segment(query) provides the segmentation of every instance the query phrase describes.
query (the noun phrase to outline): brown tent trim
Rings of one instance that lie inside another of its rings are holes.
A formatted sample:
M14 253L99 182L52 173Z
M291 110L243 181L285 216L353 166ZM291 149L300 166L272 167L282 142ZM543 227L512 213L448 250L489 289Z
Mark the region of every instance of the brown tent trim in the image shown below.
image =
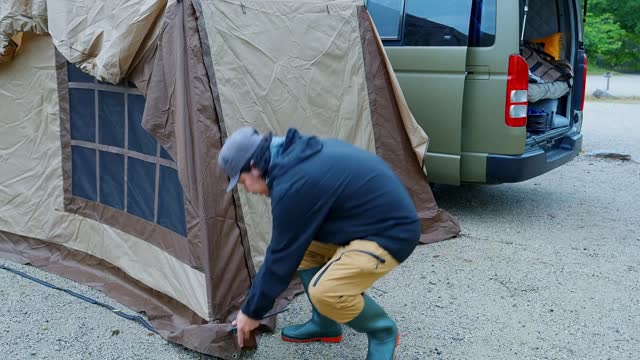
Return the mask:
M63 192L63 203L66 205L72 203L71 176L71 146L70 123L69 92L67 86L69 82L66 63L66 60L56 48L55 56L56 75L59 105L60 129L61 150L62 160Z
M417 161L407 161L407 159L416 159L408 136L404 127L388 71L385 63L384 50L376 39L372 21L364 6L358 6L358 19L360 31L371 115L377 154L387 162L401 179L407 188L416 206L422 227L421 243L431 243L448 239L456 236L461 231L457 219L438 207L431 191L426 175Z
M223 143L228 136L228 131L225 125L223 113L212 59L210 46L204 18L202 14L202 7L199 0L191 0L192 4L196 14L198 33L200 37L200 44L202 48L202 55L212 94L221 136L221 143ZM233 199L236 216L236 221L240 231L242 244L245 255L247 266L249 270L251 280L255 277L256 271L252 255L245 221L242 209L240 197L236 187L233 191Z
M216 160L222 144L220 130L203 58L195 11L190 1L182 1L170 5L165 12L165 21L153 57L133 72L138 75L146 73L146 103L142 126L161 142L177 162L179 178L185 192L185 209L188 216L187 228L191 250L201 257L207 286L206 290L210 321L223 322L238 309L250 285L250 273L244 251L238 251L242 246L241 234L236 221L236 213L231 194L227 194L223 185L227 180L223 172L217 167Z
M44 271L54 273L77 282L100 290L110 297L137 312L145 312L150 323L157 329L163 338L186 346L201 352L205 352L213 345L208 343L213 337L208 329L200 327L207 322L180 302L139 282L114 265L93 255L66 247L62 245L0 231L0 256L21 264L29 264ZM229 325L220 324L214 324L227 330ZM230 339L227 347L233 347ZM189 329L189 335L185 334L185 329Z
M149 321L165 340L173 342L202 353L227 359L236 358L239 353L239 348L228 332L231 327L230 322L235 318L235 314L227 318L225 323L209 323L180 302L141 283L110 263L87 253L71 249L62 245L6 232L0 230L0 257L25 265L30 265L46 272L53 273L101 291L107 296L137 312L146 314ZM292 286L276 302L275 310L280 310L286 307L296 294ZM262 330L271 331L275 330L276 318L264 320Z
M146 220L117 209L77 197L71 196L71 202L65 205L65 211L75 214L94 220L103 224L111 226L154 245L193 268L202 271L201 259L196 254L189 251L189 247L186 245L187 239L168 229Z

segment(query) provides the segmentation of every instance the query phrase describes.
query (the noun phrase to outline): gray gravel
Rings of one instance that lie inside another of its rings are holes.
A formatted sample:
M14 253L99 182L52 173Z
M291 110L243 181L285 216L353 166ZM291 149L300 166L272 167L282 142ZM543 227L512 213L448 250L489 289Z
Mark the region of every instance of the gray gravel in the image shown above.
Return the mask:
M464 233L457 239L418 248L407 262L376 284L371 293L396 318L402 334L398 359L636 359L640 349L640 231L640 163L596 159L584 154L578 159L550 173L524 183L489 186L437 187L435 193L440 205L460 218ZM0 353L3 359L200 359L199 355L168 343L136 324L120 318L106 311L0 270ZM586 103L584 153L606 149L625 151L640 161L640 105ZM281 342L278 333L262 337L259 351L245 354L244 359L363 359L366 349L365 337L346 329L345 340L339 345L314 344L302 345ZM116 304L98 292L50 274L5 262L30 273L112 304ZM283 325L307 320L309 305L304 297L298 297L278 321L278 332ZM113 330L120 330L120 335L112 336Z
M108 310L87 303L57 290L48 288L4 270L0 270L0 297L2 304L0 308L0 359L122 359L199 359L193 352L167 342L138 324L119 317ZM59 286L64 287L108 304L131 314L135 313L93 289L31 267L0 260L2 264L29 274Z

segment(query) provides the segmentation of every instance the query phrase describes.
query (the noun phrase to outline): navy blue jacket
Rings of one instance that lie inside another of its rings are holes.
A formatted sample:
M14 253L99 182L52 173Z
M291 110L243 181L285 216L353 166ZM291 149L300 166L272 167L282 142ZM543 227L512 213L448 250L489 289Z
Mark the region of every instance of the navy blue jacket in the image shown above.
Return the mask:
M312 240L341 245L345 245L356 239L364 239L374 241L387 251L399 262L404 261L413 251L419 240L421 229L416 209L405 187L386 163L376 155L339 140L304 136L294 129L290 129L279 152L270 161L267 185L270 191L273 222L272 238L264 262L254 281L242 311L251 318L260 319L271 309L277 297L287 288Z

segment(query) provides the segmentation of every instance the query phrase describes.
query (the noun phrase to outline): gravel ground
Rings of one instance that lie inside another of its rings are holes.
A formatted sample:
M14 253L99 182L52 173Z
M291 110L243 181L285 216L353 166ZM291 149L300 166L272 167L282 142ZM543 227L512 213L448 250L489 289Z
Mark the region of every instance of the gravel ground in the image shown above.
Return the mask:
M640 75L613 75L610 80L610 87L609 91L612 95L622 97L640 96ZM606 90L606 78L602 75L590 75L587 80L587 95L591 95L595 90L599 89Z
M464 231L459 238L418 248L408 261L376 284L371 293L397 320L402 336L398 352L398 359L636 359L640 349L640 264L640 234L637 230L640 222L640 164L634 161L621 162L592 158L587 153L603 150L627 152L640 162L640 105L587 103L584 131L585 137L584 154L574 161L554 171L524 183L493 186L436 187L435 193L440 205L460 218ZM0 270L0 359L199 359L200 355L168 343L136 324L118 317L106 310L82 302L65 294L44 287ZM244 359L363 359L366 349L365 336L346 329L345 340L337 345L316 344L300 345L281 342L277 333L262 337L258 351L244 354ZM1 262L113 305L118 305L94 290L32 268ZM278 327L308 319L309 305L304 297L298 297L280 318Z

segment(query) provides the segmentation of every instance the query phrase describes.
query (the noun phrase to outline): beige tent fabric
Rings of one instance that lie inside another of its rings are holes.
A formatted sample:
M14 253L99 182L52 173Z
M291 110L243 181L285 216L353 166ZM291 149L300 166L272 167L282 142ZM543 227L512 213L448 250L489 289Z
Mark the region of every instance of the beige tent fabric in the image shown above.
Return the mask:
M162 15L167 4L167 0L117 0L113 1L95 0L78 0L74 1L48 1L49 30L54 40L55 47L70 61L74 63L84 71L103 81L118 83L127 74L137 55L143 53L157 33Z
M0 65L0 108L3 112L0 122L0 155L4 163L0 178L0 230L24 236L61 244L69 248L88 253L107 261L146 285L182 302L204 319L208 319L208 309L205 278L203 273L188 266L151 244L116 229L83 217L64 212L60 126L54 47L50 37L25 34L20 54L12 63Z
M46 0L2 0L0 3L0 64L11 61L14 51L16 50L17 44L11 40L17 34L23 32L34 32L38 33L47 32L47 11Z
M15 47L10 41L13 36L20 32L49 32L57 49L70 61L74 63L84 71L101 80L116 84L120 82L138 62L142 55L153 43L159 32L163 13L166 7L177 0L118 0L114 1L92 0L58 1L36 0L3 0L0 4L0 63L10 61L11 57L3 54L13 51Z
M277 135L283 135L289 127L295 127L304 132L326 137L340 138L375 153L375 146L357 16L353 1L335 3L214 0L203 2L203 11L220 101L221 120L229 134L241 126L252 126L261 131L272 131ZM248 194L240 189L240 197L253 259L257 268L262 262L271 234L271 214L268 199Z

